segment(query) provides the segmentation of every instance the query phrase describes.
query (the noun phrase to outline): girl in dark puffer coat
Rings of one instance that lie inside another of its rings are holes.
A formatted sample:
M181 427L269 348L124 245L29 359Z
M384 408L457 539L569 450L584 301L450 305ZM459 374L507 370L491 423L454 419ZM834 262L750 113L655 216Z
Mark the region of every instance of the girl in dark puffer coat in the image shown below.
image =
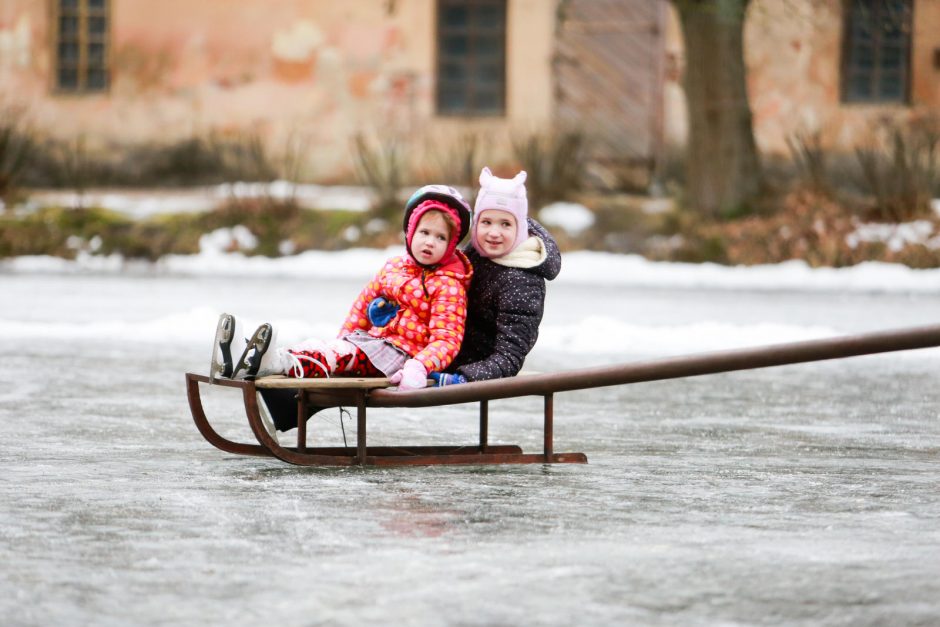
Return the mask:
M521 172L511 179L499 179L485 167L480 176L481 188L475 203L470 245L465 251L473 266L474 273L468 294L468 311L465 336L460 351L448 370L448 374L432 374L438 385L444 385L514 376L520 371L527 355L536 343L539 325L543 315L546 281L554 279L561 270L561 256L556 243L546 229L527 216L526 173Z

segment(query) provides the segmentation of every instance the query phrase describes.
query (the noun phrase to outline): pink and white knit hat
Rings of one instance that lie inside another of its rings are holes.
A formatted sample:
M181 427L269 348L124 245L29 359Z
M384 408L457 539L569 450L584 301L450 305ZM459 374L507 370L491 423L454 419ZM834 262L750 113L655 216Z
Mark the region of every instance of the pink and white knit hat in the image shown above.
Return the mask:
M516 224L516 237L508 253L515 249L529 237L528 231L527 212L528 207L525 184L527 176L526 171L521 171L511 179L502 179L493 175L488 167L484 167L481 172L479 180L481 187L475 202L471 238L472 244L482 256L487 256L477 244L476 227L482 213L488 210L500 210L508 212L514 217Z

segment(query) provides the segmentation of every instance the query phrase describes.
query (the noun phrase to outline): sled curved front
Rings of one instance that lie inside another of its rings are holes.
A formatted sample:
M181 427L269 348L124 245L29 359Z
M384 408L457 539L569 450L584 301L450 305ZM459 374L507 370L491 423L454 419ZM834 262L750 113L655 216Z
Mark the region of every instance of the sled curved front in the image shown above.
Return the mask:
M187 395L192 415L198 430L209 443L223 451L236 454L247 455L268 456L272 455L270 450L258 444L239 443L222 437L211 425L206 416L202 403L198 383L210 381L208 377L191 373L186 373ZM214 382L225 386L236 387L242 387L241 382L224 380L218 380Z

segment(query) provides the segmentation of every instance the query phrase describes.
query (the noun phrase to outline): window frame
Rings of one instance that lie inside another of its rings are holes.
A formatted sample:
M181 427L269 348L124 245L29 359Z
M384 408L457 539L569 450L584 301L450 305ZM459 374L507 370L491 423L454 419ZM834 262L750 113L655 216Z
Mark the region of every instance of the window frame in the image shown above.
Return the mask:
M111 0L50 0L49 4L52 66L53 70L50 79L52 92L62 95L91 95L109 93L112 83L112 39ZM63 33L62 25L65 18L72 18L75 23L75 32ZM64 46L74 46L75 56L67 59L63 51ZM63 72L70 69L74 72L73 82L63 80ZM100 31L92 32L93 20L100 20L102 24ZM100 47L100 54L93 57L90 49L96 45Z
M434 106L436 115L442 117L503 117L507 116L508 64L508 0L437 0L435 20L435 71ZM499 56L499 76L488 86L496 89L496 105L492 108L479 104L481 90L479 79L474 77L482 63L478 48L483 47L479 40L493 35L491 27L474 24L473 14L483 9L495 7L501 12L501 51L488 56ZM468 12L468 18L463 26L444 25L444 10L450 6L464 6ZM464 54L445 53L445 37L455 34L465 34L468 48ZM460 64L468 77L460 81L446 79L445 67L450 64ZM454 106L445 102L445 88L452 89L459 83L462 105Z
M862 95L853 88L853 80L864 70L854 63L854 58L857 53L857 43L853 40L857 11L868 10L860 6L861 0L843 0L843 23L840 71L840 103L851 105L909 105L911 101L913 33L915 3L911 0L899 0L905 14L899 27L902 47L898 69L901 91L899 95L886 96L881 94L883 83L883 68L882 60L885 49L881 17L887 9L882 0L874 0L872 5L876 10L873 16L869 17L871 24L877 27L872 30L872 59L867 78L870 96Z

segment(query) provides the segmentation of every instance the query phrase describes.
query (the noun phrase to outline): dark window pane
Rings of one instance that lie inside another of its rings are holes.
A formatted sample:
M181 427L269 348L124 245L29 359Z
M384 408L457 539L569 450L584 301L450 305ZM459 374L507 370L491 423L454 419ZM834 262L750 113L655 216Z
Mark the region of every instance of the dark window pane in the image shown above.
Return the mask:
M100 17L88 17L87 21L88 27L88 32L91 34L101 34L105 33L106 27L106 18L98 16Z
M476 69L475 75L479 81L480 80L500 83L502 79L502 66L494 63L479 63Z
M77 37L79 30L79 22L78 17L70 16L62 16L59 20L59 32L60 36L70 38Z
M76 11L78 8L78 0L59 0L59 7L61 12L67 12Z
M439 96L438 101L440 110L448 113L459 112L463 111L466 107L462 86L450 86L446 85L439 85Z
M882 67L895 69L901 67L903 60L903 52L900 48L894 47L885 47L882 51L881 63Z
M503 55L504 43L504 38L502 34L490 35L489 34L478 37L476 43L476 49L485 52L491 52L499 55Z
M501 111L502 107L502 98L499 92L492 90L481 90L477 95L475 101L476 109L481 112L490 113L495 113Z
M863 101L870 100L872 96L871 89L871 82L868 76L856 74L852 79L850 83L850 92L853 96L853 100L861 100Z
M78 85L78 73L76 68L60 68L58 72L58 84L61 89L75 89Z
M469 49L469 41L467 36L459 35L450 35L444 40L442 48L445 53L449 55L466 55Z
M503 7L496 5L484 5L477 8L474 22L477 26L485 28L491 28L502 29L504 26L504 12Z
M468 10L466 6L456 5L442 6L440 18L442 27L465 27L468 21Z
M90 43L87 48L87 58L89 64L100 65L104 64L105 54L105 46L101 43Z
M898 100L901 100L904 95L901 89L901 81L882 81L879 95L879 100L891 102Z
M89 9L105 9L105 0L88 0L88 5Z
M854 59L853 59L855 67L857 68L869 70L874 67L874 52L872 46L858 46L855 50Z
M93 69L88 72L86 79L86 87L90 89L103 89L107 87L107 72L102 69Z
M58 53L60 62L73 62L78 60L79 56L79 45L74 42L64 42L59 44L59 48Z
M442 61L440 65L440 71L448 80L457 82L465 80L467 77L466 65L460 62Z

